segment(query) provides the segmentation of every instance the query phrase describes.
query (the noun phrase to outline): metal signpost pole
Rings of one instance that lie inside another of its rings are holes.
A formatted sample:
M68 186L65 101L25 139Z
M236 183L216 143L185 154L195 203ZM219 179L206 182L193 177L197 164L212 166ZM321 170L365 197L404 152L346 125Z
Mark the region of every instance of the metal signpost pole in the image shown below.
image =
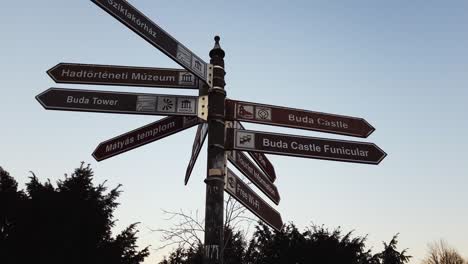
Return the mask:
M205 180L206 186L205 226L205 237L204 264L223 264L224 229L224 192L226 164L225 147L225 103L226 93L224 89L225 85L224 77L225 73L224 68L224 58L225 54L219 44L220 37L216 36L214 48L209 53L211 59L210 62L213 66L213 87L209 89L208 140L207 175Z

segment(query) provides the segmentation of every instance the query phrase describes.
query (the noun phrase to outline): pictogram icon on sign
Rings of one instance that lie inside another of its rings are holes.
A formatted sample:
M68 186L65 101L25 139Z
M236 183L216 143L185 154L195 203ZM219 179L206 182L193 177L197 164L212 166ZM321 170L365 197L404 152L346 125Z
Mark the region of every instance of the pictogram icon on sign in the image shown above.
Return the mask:
M241 131L237 131L238 135L236 139L236 144L245 148L255 148L255 135L251 133L246 133Z
M271 108L265 108L257 107L256 110L256 118L262 120L267 120L271 121Z
M162 97L158 99L158 110L161 111L170 112L174 111L175 103L175 98L166 97Z
M253 106L245 105L239 105L238 111L238 115L243 118L248 119L253 119L254 115L253 114Z

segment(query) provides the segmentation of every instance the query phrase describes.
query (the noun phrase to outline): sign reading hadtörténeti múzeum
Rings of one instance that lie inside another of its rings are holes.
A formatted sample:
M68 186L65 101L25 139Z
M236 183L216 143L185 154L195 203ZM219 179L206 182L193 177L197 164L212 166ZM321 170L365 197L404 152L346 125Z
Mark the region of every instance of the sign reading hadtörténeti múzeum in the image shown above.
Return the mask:
M59 63L47 72L52 79L58 83L86 84L107 85L135 86L152 87L172 88L193 89L199 89L198 78L191 73L185 70L177 69L160 68L138 67L107 65L84 64L66 63Z

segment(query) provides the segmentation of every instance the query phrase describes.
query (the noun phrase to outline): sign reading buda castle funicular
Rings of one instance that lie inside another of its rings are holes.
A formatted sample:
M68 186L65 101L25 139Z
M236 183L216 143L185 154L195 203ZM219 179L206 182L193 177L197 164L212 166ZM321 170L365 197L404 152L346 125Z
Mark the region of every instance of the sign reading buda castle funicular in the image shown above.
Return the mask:
M339 140L309 137L296 136L273 133L268 133L255 131L228 129L226 139L226 148L229 149L253 151L281 155L321 159L349 162L376 164L380 163L386 156L385 152L372 143Z
M226 99L224 92L210 98L222 99L215 102L209 101L201 82L206 83L208 87L213 87L213 77L217 78L217 89L224 89L224 52L219 45L219 37L215 38L216 44L210 55L213 65L206 63L125 0L90 0L182 66L186 70L176 69L69 63L60 63L47 72L53 80L59 83L112 85L191 89L199 89L200 96L171 95L99 91L55 88L51 88L35 97L45 109L56 110L168 116L155 122L115 137L99 144L93 154L96 160L101 161L192 127L198 125L195 141L192 147L192 153L185 177L186 185L205 139L209 135L207 179L207 200L205 225L205 241L204 260L208 259L208 263L219 263L219 249L223 243L217 233L223 226L223 209L217 211L214 205L223 204L223 189L263 221L276 230L280 230L283 224L280 214L261 198L225 165L225 152L229 150L228 157L230 162L270 199L277 205L280 201L279 191L273 183L276 179L276 174L273 166L264 153L300 157L370 164L378 164L386 157L386 153L373 143L288 135L246 130L239 121L287 127L366 138L375 130L365 119L352 117L270 105ZM225 137L214 131L226 131ZM211 88L210 95L218 92ZM242 152L246 152L251 156L251 160ZM212 115L208 116L208 109L212 110Z

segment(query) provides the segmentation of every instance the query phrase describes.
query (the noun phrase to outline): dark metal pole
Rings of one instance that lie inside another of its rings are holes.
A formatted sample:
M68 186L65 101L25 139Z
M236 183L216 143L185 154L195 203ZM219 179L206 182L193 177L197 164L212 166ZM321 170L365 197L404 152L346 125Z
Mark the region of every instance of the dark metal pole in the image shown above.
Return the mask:
M208 126L208 154L207 161L206 194L205 221L205 233L204 264L223 264L224 227L224 182L226 162L224 145L225 135L225 103L226 93L224 89L225 85L224 76L225 76L224 65L224 58L225 54L219 44L220 37L216 36L214 48L209 53L211 59L210 62L213 66L213 87L209 89Z

